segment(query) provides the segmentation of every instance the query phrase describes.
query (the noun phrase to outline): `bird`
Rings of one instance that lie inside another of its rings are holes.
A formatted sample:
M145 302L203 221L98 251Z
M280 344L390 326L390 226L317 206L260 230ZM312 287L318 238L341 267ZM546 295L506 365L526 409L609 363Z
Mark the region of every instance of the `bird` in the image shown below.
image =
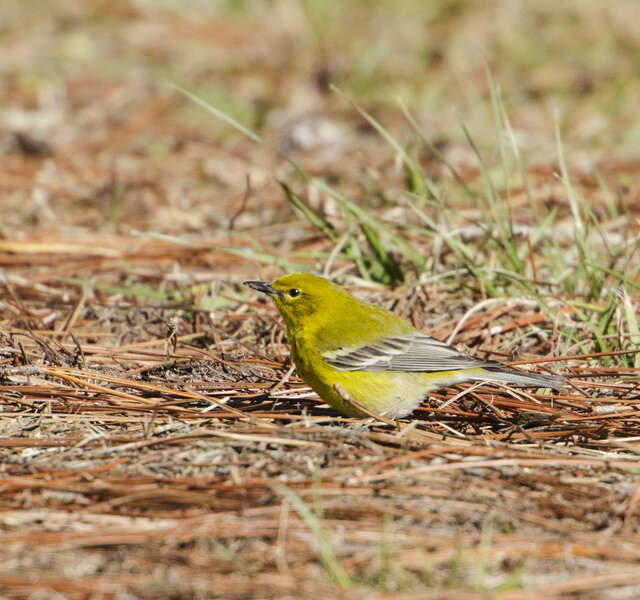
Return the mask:
M429 392L451 385L466 382L498 382L528 387L561 389L567 385L563 377L519 371L497 361L479 359L460 352L453 347L417 330L407 321L390 311L357 298L338 285L325 278L309 273L291 273L278 278L271 283L260 281L246 281L242 283L271 297L285 323L293 362L300 377L327 403L344 415L351 417L365 417L374 414L393 419L405 417L416 409Z

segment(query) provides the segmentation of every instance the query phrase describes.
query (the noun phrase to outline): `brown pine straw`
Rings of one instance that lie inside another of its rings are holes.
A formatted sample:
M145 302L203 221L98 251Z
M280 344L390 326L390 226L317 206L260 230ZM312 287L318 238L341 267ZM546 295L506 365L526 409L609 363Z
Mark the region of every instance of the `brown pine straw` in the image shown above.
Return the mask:
M300 266L316 270L317 256L330 256L333 245L305 224L240 225L247 215L231 211L217 216L214 202L206 219L234 215L237 234L189 236L188 243L96 229L67 241L51 233L1 241L0 351L0 596L11 598L169 598L465 598L596 597L612 590L639 596L640 532L640 384L634 358L639 350L623 327L616 338L602 338L617 349L601 353L586 322L576 319L570 295L552 302L549 316L520 300L474 312L455 335L461 349L536 371L544 365L570 378L573 388L549 394L490 385L457 387L433 392L412 415L395 423L374 414L365 420L342 417L322 403L290 369L289 346L274 309L234 284L247 279L276 277L281 271L237 252L252 251L248 230L269 256L294 257ZM356 294L398 311L422 329L446 339L478 299L454 280L391 288L361 285L345 257L333 256L331 270L347 274L346 283ZM123 148L127 137L153 123L141 105L131 126L125 118L113 145ZM246 201L248 207L258 197L265 210L280 214L282 197L261 189ZM348 575L351 586L344 590L331 574L329 553ZM159 174L139 183L161 197L167 181ZM410 240L428 256L431 243L409 231ZM88 181L63 162L55 163L76 183ZM530 255L530 261L540 277L545 265ZM19 175L23 187L34 178L32 172ZM279 493L276 482L296 496ZM92 162L99 177L105 168Z

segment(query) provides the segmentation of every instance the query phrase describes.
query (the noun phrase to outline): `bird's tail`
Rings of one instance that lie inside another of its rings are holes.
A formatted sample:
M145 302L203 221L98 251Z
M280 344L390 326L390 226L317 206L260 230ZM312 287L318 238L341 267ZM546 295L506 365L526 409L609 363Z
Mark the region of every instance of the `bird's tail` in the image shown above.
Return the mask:
M566 379L562 376L527 373L513 369L492 367L482 369L483 373L473 377L474 380L499 382L517 384L530 387L547 387L556 389L560 389L568 387Z

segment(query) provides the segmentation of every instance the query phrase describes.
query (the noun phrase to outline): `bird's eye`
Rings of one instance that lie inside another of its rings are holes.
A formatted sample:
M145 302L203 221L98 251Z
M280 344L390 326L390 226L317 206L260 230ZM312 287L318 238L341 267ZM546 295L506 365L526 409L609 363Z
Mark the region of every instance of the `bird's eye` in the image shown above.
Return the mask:
M289 296L293 298L298 296L302 293L301 292L300 290L296 288L293 288L288 291Z

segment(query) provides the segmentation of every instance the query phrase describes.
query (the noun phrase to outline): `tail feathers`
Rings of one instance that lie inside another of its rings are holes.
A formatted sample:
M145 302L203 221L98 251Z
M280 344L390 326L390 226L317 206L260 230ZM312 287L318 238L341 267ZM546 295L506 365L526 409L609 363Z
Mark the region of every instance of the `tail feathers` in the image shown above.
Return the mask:
M500 382L516 384L533 387L547 387L557 389L567 388L568 384L565 378L560 376L537 374L529 374L524 372L503 368L484 368L482 374L472 378L475 380Z

